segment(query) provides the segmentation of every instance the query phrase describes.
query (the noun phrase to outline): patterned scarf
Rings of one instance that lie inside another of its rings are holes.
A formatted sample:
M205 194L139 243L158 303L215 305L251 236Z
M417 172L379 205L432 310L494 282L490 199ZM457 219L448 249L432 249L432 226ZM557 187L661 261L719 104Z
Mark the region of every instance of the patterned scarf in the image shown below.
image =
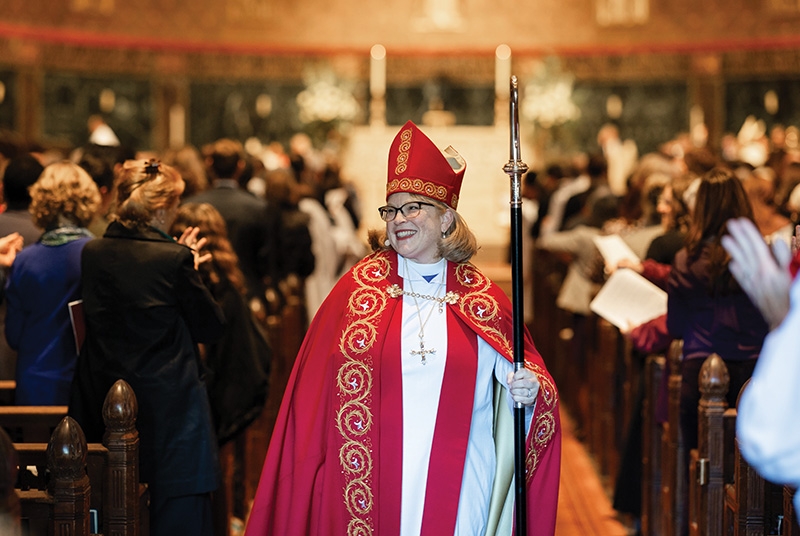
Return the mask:
M87 229L83 227L72 226L66 225L48 231L43 234L40 240L41 243L46 246L60 246L65 244L85 237L94 238L94 235Z

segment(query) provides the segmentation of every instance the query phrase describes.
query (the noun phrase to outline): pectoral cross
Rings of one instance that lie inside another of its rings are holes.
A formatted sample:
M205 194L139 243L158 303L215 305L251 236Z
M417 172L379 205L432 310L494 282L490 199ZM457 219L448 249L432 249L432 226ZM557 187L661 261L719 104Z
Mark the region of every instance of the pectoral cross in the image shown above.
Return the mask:
M426 349L424 344L424 340L420 339L420 351L412 350L411 353L413 355L419 355L421 358L421 364L425 365L427 364L426 357L427 354L435 354L437 350L433 349Z

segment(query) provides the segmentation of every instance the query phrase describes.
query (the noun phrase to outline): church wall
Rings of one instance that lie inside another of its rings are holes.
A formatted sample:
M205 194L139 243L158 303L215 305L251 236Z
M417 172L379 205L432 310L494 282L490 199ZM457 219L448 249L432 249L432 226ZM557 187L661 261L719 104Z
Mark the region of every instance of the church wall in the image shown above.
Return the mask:
M748 47L785 45L798 42L797 28L800 12L796 0L732 0L728 2L709 2L633 0L567 0L560 2L532 2L521 0L393 0L371 1L349 0L197 0L189 3L172 0L5 0L3 8L2 32L22 38L33 36L55 42L92 42L101 46L119 44L163 49L164 43L174 49L207 51L226 49L265 54L287 51L363 51L379 41L392 53L407 52L455 54L465 52L490 53L498 43L506 43L519 52L571 54Z
M333 3L320 0L59 0L4 0L0 17L0 130L14 131L24 138L67 148L85 141L87 115L102 112L123 141L142 149L160 150L175 144L176 120L183 134L177 138L199 146L221 136L286 141L293 132L304 130L320 137L333 125L301 122L296 97L316 78L329 76L355 98L359 112L343 125L345 177L359 184L367 212L381 202L386 148L397 127L409 118L419 123L436 118L426 129L437 142L453 144L467 156L469 167L462 210L475 223L483 247L501 259L507 239L507 179L500 170L507 159L507 103L495 100L495 50L501 43L511 46L511 71L520 78L520 97L560 80L568 80L579 117L544 129L540 119L522 116L523 158L533 169L578 150L596 150L596 130L609 119L619 124L623 137L634 139L643 153L690 127L691 110L701 110L713 144L752 114L768 123L800 124L800 15L799 0L733 0L727 3L680 0L567 0L560 2L526 2L522 0L338 0ZM376 117L370 94L370 48L378 42L386 47L385 127ZM779 110L765 111L763 97L770 89L780 97ZM367 226L381 225L370 211ZM442 108L427 114L437 98ZM608 105L619 103L614 115Z
M623 132L649 151L662 140L688 129L691 107L701 107L713 141L737 126L743 115L754 113L769 123L796 121L792 97L800 72L800 5L796 0L736 0L723 4L712 2L621 0L572 0L555 3L534 3L517 0L426 0L373 2L302 0L199 0L192 2L141 0L5 0L0 25L0 83L4 88L0 109L0 128L21 132L24 137L67 145L82 142L87 114L101 112L100 93L107 88L116 98L116 107L108 115L109 123L141 148L162 149L170 145L169 111L178 105L185 111L185 141L200 145L220 136L285 140L292 131L312 128L298 121L295 97L315 74L330 73L356 98L360 110L351 123L367 126L371 119L369 86L371 45L381 42L386 48L386 120L393 126L410 119L421 122L433 94L443 96L443 105L457 125L489 126L503 120L504 107L494 104L495 48L503 42L511 46L513 71L520 79L521 92L542 78L550 59L557 58L555 71L545 71L545 77L569 75L581 116L562 128L551 129L547 142L563 152L579 147L592 150L596 128L611 118L619 123ZM779 114L765 114L759 96L771 88L783 97ZM621 115L610 118L606 105L610 96L622 99ZM255 110L268 96L269 112ZM536 125L524 118L529 134Z

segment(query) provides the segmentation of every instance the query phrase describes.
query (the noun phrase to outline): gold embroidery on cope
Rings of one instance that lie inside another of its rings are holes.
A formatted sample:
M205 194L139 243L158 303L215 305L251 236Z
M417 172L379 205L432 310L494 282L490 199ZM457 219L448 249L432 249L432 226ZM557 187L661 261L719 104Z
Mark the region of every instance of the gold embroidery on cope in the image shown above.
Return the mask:
M459 307L463 314L474 321L481 328L484 335L499 344L508 355L512 355L512 347L510 342L498 327L501 318L499 305L488 291L492 283L484 275L471 264L466 263L456 266L456 276L459 282L470 291L465 294L460 301Z
M532 432L531 443L526 456L526 480L530 482L533 472L539 464L542 453L554 437L556 425L555 410L558 396L555 386L548 374L538 365L526 361L526 367L536 375L540 385L539 393L537 397L538 415L531 428Z
M339 341L339 350L345 358L337 374L337 386L340 403L336 416L336 426L343 442L339 452L339 463L346 482L342 497L351 516L347 531L348 536L362 536L374 533L374 524L370 515L374 505L372 444L368 435L373 426L373 414L371 396L373 384L371 351L377 339L377 322L386 307L387 297L374 288L374 283L385 278L389 270L388 260L384 257L375 257L356 267L353 273L355 288L349 299L346 311L347 322Z
M472 318L481 329L485 337L496 342L509 356L513 356L512 344L499 328L501 313L499 305L488 291L492 283L469 262L456 266L456 276L459 282L471 290L460 300L460 309L467 317ZM557 400L557 391L549 376L540 366L526 361L526 368L535 373L540 384L540 390L537 399L537 417L531 428L532 434L526 457L526 472L528 481L538 465L544 450L549 444L555 433L555 407Z

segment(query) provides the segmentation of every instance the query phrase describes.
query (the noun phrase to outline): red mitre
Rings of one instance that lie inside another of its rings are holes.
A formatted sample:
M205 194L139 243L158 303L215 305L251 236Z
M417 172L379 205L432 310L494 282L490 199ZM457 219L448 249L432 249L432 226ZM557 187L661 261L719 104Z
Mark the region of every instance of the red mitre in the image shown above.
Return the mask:
M427 136L412 122L408 121L396 136L390 148L388 162L388 179L386 191L386 197L399 192L404 192L422 195L442 202L455 210L458 204L459 194L466 166L465 160L450 146L444 151L439 150Z

